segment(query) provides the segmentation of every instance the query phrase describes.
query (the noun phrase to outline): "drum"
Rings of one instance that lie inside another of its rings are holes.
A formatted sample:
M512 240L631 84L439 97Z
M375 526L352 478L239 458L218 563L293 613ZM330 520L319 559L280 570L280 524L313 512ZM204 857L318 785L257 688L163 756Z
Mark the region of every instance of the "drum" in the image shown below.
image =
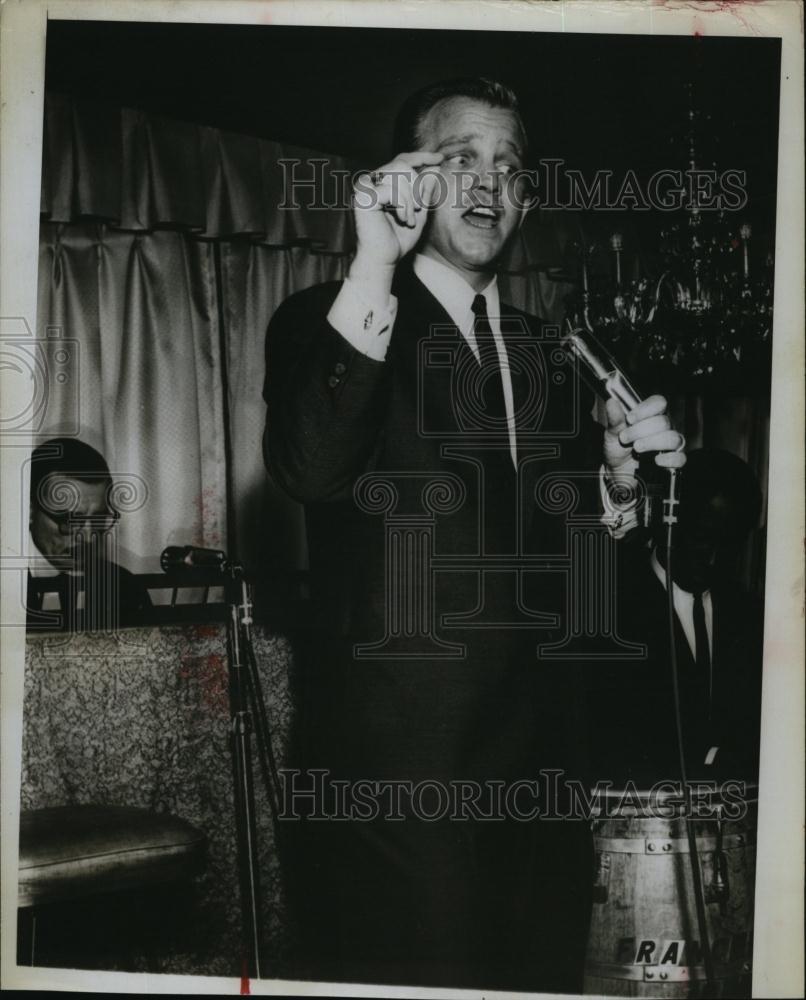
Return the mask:
M697 789L690 803L705 898L706 921L714 968L713 990L708 994L701 946L682 794L665 781L663 789L607 791L594 797L593 830L595 857L592 918L586 955L584 992L588 994L649 997L750 997L757 790L732 781L730 789Z

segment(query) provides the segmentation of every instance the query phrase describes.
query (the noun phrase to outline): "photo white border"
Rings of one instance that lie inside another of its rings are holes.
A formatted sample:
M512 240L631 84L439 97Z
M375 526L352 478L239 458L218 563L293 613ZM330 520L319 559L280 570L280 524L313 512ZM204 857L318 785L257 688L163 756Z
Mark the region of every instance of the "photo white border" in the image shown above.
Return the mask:
M803 9L799 0L717 3L706 0L536 0L517 4L502 0L253 0L0 0L0 323L22 316L35 331L46 27L48 19L427 28L620 34L782 37L782 56L777 209L765 639L753 996L803 997L804 641L803 626L804 452L804 234ZM205 977L86 972L16 967L16 883L25 627L23 610L8 584L9 573L0 573L2 749L2 987L8 988L150 993L237 994L241 980ZM254 994L456 997L482 996L474 991L253 980L249 986ZM1 557L6 566L18 555L21 496L20 475L29 450L20 441L14 448L2 443ZM27 402L18 380L6 380L0 370L0 405L4 414L21 414Z

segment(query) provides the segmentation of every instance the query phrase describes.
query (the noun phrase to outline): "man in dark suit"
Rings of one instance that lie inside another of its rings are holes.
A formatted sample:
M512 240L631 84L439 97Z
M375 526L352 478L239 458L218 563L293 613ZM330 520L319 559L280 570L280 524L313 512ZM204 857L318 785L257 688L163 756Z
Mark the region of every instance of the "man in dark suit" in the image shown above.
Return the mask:
M28 629L65 628L71 630L113 630L120 625L137 624L151 604L148 594L132 574L109 557L108 541L119 516L109 502L113 483L109 468L102 455L86 443L74 438L52 438L33 449L31 460L29 523L29 567L27 591Z
M681 479L679 524L675 530L672 553L674 621L686 769L690 779L757 781L759 750L763 628L763 606L733 579L731 562L758 522L762 496L755 476L745 461L726 451L707 448L689 452ZM671 668L664 528L657 528L649 545L628 551L622 567L619 601L619 627L622 638L647 647L643 661L590 668L588 686L589 720L584 729L590 741L591 780L631 780L647 788L657 781L680 780Z
M641 451L655 451L659 465L682 466L682 438L670 428L664 399L653 396L628 415L611 403L604 437L586 414L568 370L552 369L553 344L540 321L499 302L495 267L528 208L523 173L526 139L514 95L498 83L477 79L440 84L413 95L398 120L396 158L358 181L354 195L357 250L346 280L293 295L275 314L267 336L266 463L278 483L305 506L318 637L308 652L299 714L303 766L320 766L352 789L363 779L379 781L399 798L378 816L346 821L313 818L333 813L335 793L319 795L305 827L301 890L306 960L300 974L335 979L528 989L575 989L585 922L586 846L580 828L526 821L534 802L527 787L496 805L495 782L509 792L543 768L567 764L562 738L571 732L562 678L539 663L528 637L553 622L563 585L532 572L533 594L515 567L524 552L561 553L564 524L547 503L535 505L535 490L549 475L593 470L597 497L606 475L630 483ZM459 784L480 794L459 818L407 795L411 787L449 796ZM605 501L605 514L624 531L632 514Z

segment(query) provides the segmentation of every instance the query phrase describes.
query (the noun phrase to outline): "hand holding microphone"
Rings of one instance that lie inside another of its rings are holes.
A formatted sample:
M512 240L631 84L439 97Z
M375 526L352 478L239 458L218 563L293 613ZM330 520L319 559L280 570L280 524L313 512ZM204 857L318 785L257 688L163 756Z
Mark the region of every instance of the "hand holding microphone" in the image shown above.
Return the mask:
M642 400L611 356L587 331L571 330L564 337L564 346L580 362L582 373L595 391L606 400L607 425L604 436L604 461L608 473L621 482L627 476L634 480L641 454L654 453L654 463L661 468L680 469L686 462L684 437L672 427L667 411L666 397L656 394Z
M618 400L612 397L606 402L607 424L604 437L604 458L607 469L615 476L634 475L642 454L654 453L654 463L661 468L680 469L686 462L684 437L672 427L667 411L667 402L664 396L655 394L638 403L634 408L627 411Z

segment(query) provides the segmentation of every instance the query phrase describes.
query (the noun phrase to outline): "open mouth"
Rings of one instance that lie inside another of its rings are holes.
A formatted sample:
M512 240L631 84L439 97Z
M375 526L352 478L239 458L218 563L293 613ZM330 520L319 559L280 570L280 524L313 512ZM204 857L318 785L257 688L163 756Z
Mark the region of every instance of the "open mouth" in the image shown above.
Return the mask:
M492 208L484 206L473 206L463 214L463 219L475 228L486 229L491 229L496 227L499 222L500 213L496 210Z

